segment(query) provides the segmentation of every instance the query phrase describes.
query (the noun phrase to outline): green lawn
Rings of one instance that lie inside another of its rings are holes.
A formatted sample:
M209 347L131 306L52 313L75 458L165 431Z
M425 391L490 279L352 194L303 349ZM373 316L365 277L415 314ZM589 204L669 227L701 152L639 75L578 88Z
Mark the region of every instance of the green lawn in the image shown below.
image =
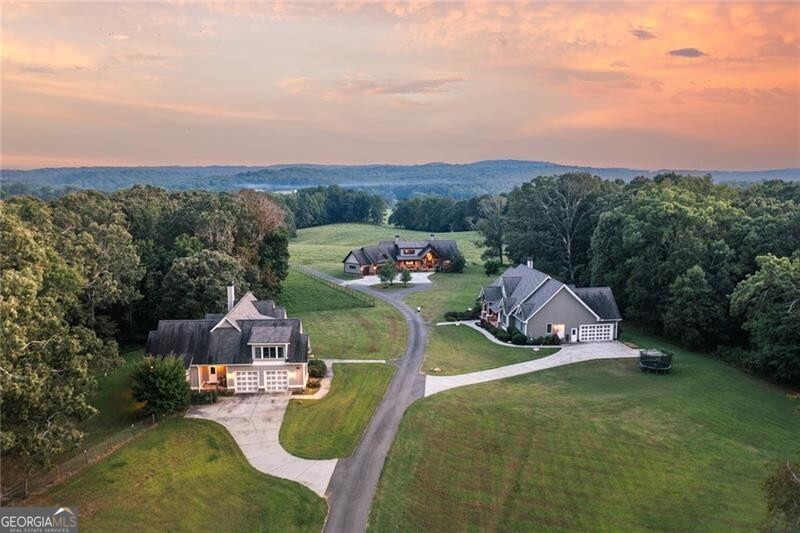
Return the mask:
M425 373L435 375L452 375L489 369L530 360L550 355L556 352L559 348L545 348L535 351L531 349L508 347L493 343L480 333L467 326L429 326L426 354L422 369ZM440 368L442 372L431 372L435 368Z
M384 394L394 372L394 367L387 364L347 364L334 364L335 373L330 392L322 400L294 400L290 402L281 427L280 442L286 450L297 456L313 459L325 459L346 457L352 454Z
M140 404L134 401L131 391L131 374L136 363L140 361L144 354L144 348L123 352L124 364L106 376L98 378L97 389L91 398L91 404L98 409L98 413L84 423L82 428L87 434L81 447L85 448L102 441L140 420L143 416Z
M480 266L468 266L463 273L442 274L435 274L431 276L432 284L431 288L424 291L412 294L405 298L405 302L412 307L421 307L423 315L427 322L432 323L443 321L445 311L461 311L475 306L475 302L482 287L491 283L494 278L487 277Z
M312 350L317 357L327 359L395 359L401 357L405 348L407 329L403 316L395 309L377 299L374 307L363 307L363 301L315 279L292 270L283 286L280 302L287 307L288 316L302 319L305 333L309 334Z
M298 236L290 242L289 247L291 263L309 266L326 273L343 278L347 277L343 272L342 260L351 249L376 244L382 240L392 240L396 234L408 239L428 239L430 232L404 230L391 226L348 223L350 224L333 224L303 229L298 231ZM467 261L476 263L480 262L480 250L473 242L480 238L476 232L437 233L437 238L456 240Z
M236 531L321 531L327 510L325 501L301 485L259 473L248 464L229 433L219 425L205 421L179 419L166 422L138 437L106 459L90 467L65 483L23 502L27 506L78 506L81 531L192 531L213 530Z
M279 301L281 305L286 306L288 317L294 317L302 313L331 310L361 308L366 306L365 300L342 288L333 287L301 272L290 270L287 278L282 284L282 292Z
M766 464L800 456L800 412L784 391L708 357L688 352L628 329L627 338L644 345L666 347L675 353L673 374L665 375L641 374L635 360L595 361L557 368L511 379L451 390L414 403L405 416L382 475L369 524L372 531L416 530L479 531L597 530L616 531L675 530L713 531L754 530L766 513L760 485L767 474Z

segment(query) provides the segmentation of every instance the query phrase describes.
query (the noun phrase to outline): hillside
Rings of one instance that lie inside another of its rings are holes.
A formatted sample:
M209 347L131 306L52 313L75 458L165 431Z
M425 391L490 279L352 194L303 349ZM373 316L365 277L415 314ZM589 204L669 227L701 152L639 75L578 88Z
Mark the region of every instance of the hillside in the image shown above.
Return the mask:
M187 189L231 190L247 188L277 191L332 184L378 192L390 199L403 199L420 193L465 198L480 194L504 192L538 175L554 175L578 171L591 173L607 179L621 179L627 181L637 176L652 176L665 170L650 171L642 169L586 167L563 165L549 162L510 160L490 160L465 164L433 163L414 165L363 165L357 166L300 164L257 167L230 166L190 167L101 167L47 168L31 170L2 170L2 178L7 183L20 182L30 186L60 188L64 187L91 188L110 191L139 184L151 184L174 190ZM675 170L682 173L711 174L717 182L750 183L773 179L800 180L800 168L742 171L693 170Z

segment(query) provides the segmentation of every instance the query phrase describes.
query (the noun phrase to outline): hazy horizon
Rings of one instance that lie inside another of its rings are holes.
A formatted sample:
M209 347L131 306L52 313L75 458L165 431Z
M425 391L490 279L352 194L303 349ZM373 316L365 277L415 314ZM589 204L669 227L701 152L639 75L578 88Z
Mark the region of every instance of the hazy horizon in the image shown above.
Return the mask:
M22 169L85 166L173 166L311 164L420 164L439 161L459 163L498 159L548 161L566 165L641 169L756 170L800 167L800 6L790 3L345 3L278 3L274 4L74 3L3 3L2 7L2 167Z

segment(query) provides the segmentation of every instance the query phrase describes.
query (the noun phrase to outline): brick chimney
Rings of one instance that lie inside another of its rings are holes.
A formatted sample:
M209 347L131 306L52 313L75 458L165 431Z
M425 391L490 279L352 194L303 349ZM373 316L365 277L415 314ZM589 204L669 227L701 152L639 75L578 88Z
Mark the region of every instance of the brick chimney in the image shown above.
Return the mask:
M228 312L233 308L235 300L235 288L232 282L231 284L227 286L227 310Z

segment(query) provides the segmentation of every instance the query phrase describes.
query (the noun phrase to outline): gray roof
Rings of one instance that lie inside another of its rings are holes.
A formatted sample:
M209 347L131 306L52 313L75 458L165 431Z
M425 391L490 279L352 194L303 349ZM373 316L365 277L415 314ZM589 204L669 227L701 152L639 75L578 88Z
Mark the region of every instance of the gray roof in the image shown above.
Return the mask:
M240 318L235 321L239 329L230 325L216 327L221 321L214 315L198 320L160 320L157 329L149 332L145 352L152 355L165 356L172 353L182 357L187 368L190 364L252 364L252 352L249 342L255 342L288 344L287 362L306 362L308 358L309 346L308 336L301 333L302 325L300 319L287 319L283 308L275 307L272 301L254 301L253 305L266 316L259 318ZM280 314L280 319L271 317Z
M251 328L250 338L249 336L248 344L265 344L286 343L290 341L293 327L287 326L278 326L274 327L266 326L255 326Z
M499 302L502 298L502 291L500 287L494 286L488 286L483 288L483 293L482 295L485 300L489 302Z
M506 313L510 313L515 306L519 305L519 314L523 320L527 320L534 314L554 295L565 286L562 282L551 278L546 274L524 265L509 268L488 287L483 287L482 298L489 303L492 309L502 309ZM582 301L599 316L604 320L621 320L620 314L610 288L606 287L575 288L569 286L578 297ZM504 287L506 296L501 294Z
M405 259L422 258L430 248L443 260L453 260L459 253L456 241L433 239L416 241L400 240L397 243L393 240L380 241L378 245L359 248L351 250L347 255L353 254L359 265L381 265L388 259L397 260L399 256ZM401 250L406 248L418 250L414 255L403 255Z
M621 320L621 315L610 287L588 287L586 288L576 288L574 291L578 297L600 317L605 320Z
M538 290L535 291L531 297L520 306L520 309L523 320L527 320L536 312L554 295L564 286L564 284L551 278L545 281Z

